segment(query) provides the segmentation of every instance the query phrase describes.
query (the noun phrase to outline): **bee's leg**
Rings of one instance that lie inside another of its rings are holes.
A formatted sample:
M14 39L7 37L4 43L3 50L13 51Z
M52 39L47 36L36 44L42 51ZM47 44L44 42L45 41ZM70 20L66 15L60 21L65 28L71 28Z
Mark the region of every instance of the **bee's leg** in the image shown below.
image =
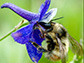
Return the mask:
M44 31L40 28L39 29L41 32L40 37L41 35L41 38L47 37L51 40L52 40L51 36L50 36L46 33L49 32L53 30L53 28L47 29ZM47 34L46 36L44 35Z
M40 32L39 36L41 37L39 38L45 38L45 32L40 28L39 27Z
M47 52L49 51L43 48L43 47L32 41L28 41L31 42L33 46L37 48L38 51L43 52Z
M53 30L52 25L50 23L38 22L38 24L40 24L40 25L38 25L38 28L40 30L41 33L41 35L40 34L41 38L44 38L45 37L44 34ZM40 25L42 25L40 26ZM41 27L41 26L43 26Z

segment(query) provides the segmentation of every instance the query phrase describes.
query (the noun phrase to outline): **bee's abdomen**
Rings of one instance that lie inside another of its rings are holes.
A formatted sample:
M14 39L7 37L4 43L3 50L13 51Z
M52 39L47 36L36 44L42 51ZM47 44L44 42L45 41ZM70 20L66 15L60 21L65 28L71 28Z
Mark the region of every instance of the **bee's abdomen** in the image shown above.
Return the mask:
M60 57L52 53L47 53L46 56L47 58L53 61L56 61L60 59Z
M56 61L60 59L60 57L59 57L54 54L53 53L51 57L50 55L50 59L53 61Z

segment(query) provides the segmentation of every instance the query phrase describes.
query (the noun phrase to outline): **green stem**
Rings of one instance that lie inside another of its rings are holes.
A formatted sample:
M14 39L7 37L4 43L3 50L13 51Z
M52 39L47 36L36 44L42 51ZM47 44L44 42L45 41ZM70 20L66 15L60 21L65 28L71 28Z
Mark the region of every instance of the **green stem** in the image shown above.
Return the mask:
M24 26L29 24L28 23L28 22L23 23L25 22L23 21L22 21L16 26L14 27L16 28L14 28L5 35L4 36L0 38L0 42L1 41L7 37L13 32L14 32L18 29L19 29Z
M1 41L7 37L13 32L17 30L15 28L13 29L7 33L7 34L0 38L0 42Z

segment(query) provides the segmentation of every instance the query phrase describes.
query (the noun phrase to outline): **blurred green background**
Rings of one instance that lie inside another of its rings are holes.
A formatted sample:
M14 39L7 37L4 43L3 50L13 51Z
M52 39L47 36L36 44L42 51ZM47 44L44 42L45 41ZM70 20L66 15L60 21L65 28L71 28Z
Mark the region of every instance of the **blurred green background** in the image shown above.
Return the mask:
M83 1L81 0L51 0L51 4L49 8L50 9L54 8L58 8L57 14L54 18L60 17L62 16L65 18L55 21L62 24L64 25L64 26L67 30L69 34L73 37L79 42L80 42L80 39L83 39L83 31L82 33L83 29ZM30 59L27 53L25 45L22 45L14 41L12 37L10 36L12 35L9 36L5 39L1 41L0 42L0 63L33 63ZM20 21L24 20L24 19L16 14L10 10L6 8L5 9L1 9L0 7L0 37L2 37L4 35L17 25ZM32 12L38 13L38 10L40 6L44 1L45 0L0 0L0 6L5 3L7 2L12 3L22 8ZM61 63L61 61L57 61L55 62L51 61L44 57L45 53L40 60L39 63ZM70 49L68 55L68 59L67 63L70 63L73 59L74 54L73 54L71 50ZM83 63L80 61L80 57L79 60L75 63Z

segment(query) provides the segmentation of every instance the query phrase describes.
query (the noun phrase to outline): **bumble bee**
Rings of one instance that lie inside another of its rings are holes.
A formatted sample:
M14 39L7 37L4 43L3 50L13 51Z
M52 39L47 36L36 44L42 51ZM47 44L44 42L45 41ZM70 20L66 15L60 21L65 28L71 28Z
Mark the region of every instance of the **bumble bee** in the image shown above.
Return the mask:
M67 31L64 27L64 26L58 23L51 22L53 21L53 20L48 23L42 22L38 22L38 29L39 29L41 33L40 37L43 38L45 38L47 44L46 48L44 48L40 46L34 42L31 43L36 47L37 47L38 50L42 52L46 52L46 57L51 60L54 61L61 59L62 61L62 63L66 63L66 59L69 47L70 45L70 47L74 53L76 53L78 55L82 55L83 54L83 50L81 45L73 38L69 35Z

